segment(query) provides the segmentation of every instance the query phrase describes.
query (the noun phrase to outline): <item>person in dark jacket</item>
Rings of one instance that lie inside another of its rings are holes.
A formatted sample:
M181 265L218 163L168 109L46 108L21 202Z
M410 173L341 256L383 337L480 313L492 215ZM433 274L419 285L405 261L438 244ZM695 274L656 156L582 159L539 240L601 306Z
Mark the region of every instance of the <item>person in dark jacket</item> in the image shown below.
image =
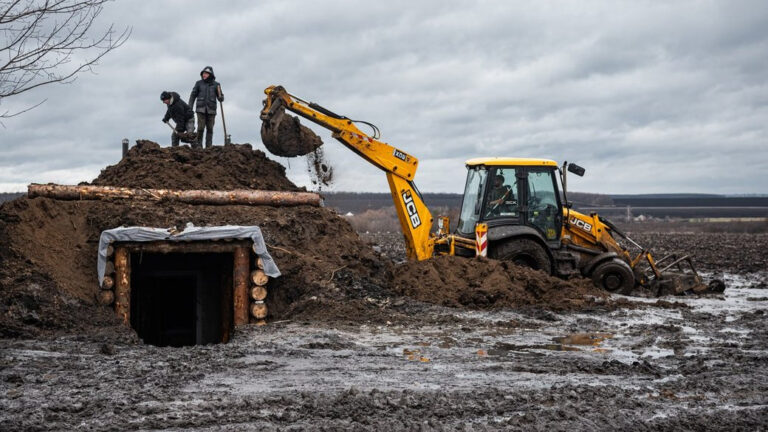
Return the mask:
M195 111L197 115L198 127L197 132L198 146L202 146L202 140L203 132L205 129L206 149L212 146L213 129L217 108L217 101L223 101L224 97L219 83L215 80L215 76L211 66L207 66L199 73L202 79L197 81L194 86L189 98L189 106L195 105Z
M190 133L194 133L194 113L189 105L183 101L178 93L174 92L163 91L160 97L162 102L167 105L167 111L162 120L166 124L171 118L175 123L175 130L181 133L185 132ZM179 135L176 133L172 133L171 143L174 148L179 145ZM199 147L199 140L197 144Z

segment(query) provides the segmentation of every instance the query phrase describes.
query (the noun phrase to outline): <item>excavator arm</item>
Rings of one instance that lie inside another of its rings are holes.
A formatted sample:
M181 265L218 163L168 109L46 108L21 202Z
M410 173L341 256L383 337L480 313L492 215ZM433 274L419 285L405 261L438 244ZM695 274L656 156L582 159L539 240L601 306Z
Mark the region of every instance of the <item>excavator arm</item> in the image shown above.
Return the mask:
M409 259L423 260L432 257L434 250L435 238L430 232L433 220L431 213L424 203L421 195L413 182L418 165L418 158L378 140L378 130L374 127L374 136L370 136L359 129L353 120L335 113L317 104L305 101L289 93L281 86L270 86L265 91L266 97L260 117L263 123L262 136L267 135L270 139L279 140L279 123L285 119L285 109L331 131L334 138L367 161L385 172L405 240L407 255Z

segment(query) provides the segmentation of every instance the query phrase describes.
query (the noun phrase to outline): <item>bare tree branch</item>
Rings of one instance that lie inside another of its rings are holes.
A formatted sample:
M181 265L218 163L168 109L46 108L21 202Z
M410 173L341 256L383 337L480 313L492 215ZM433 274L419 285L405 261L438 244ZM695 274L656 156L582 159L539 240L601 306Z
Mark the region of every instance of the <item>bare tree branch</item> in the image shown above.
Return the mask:
M122 45L130 37L131 29L127 28L119 33L112 24L105 30L94 33L95 23L105 4L113 0L13 0L0 2L0 105L4 99L53 83L72 83L81 72L89 71L108 53ZM36 105L16 113L0 112L0 119L7 118L26 112L40 105Z

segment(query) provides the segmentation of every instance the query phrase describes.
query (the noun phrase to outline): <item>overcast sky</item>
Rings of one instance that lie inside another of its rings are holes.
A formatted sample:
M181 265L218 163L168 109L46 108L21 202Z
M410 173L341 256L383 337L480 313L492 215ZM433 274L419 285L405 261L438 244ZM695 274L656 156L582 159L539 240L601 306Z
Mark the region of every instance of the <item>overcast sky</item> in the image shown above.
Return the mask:
M130 40L73 84L47 86L1 102L0 110L19 110L47 98L45 104L19 117L4 120L0 132L0 191L23 191L30 182L77 183L94 179L103 167L119 162L122 138L149 139L170 146L169 129L160 122L166 109L159 99L160 91L173 90L187 98L204 65L212 65L224 91L227 125L234 142L249 143L261 150L259 113L265 86L281 83L290 92L346 116L375 123L381 130L383 140L421 159L415 182L423 192L463 192L465 159L483 156L538 157L575 162L588 169L585 178L571 178L569 189L597 193L768 193L768 1L560 2L532 1L287 1L153 1L123 0L107 5L98 23L134 27ZM337 172L333 191L387 191L385 175L315 127L326 143L324 152ZM290 167L289 178L309 187L305 159L273 158ZM221 116L217 116L214 143L222 143Z

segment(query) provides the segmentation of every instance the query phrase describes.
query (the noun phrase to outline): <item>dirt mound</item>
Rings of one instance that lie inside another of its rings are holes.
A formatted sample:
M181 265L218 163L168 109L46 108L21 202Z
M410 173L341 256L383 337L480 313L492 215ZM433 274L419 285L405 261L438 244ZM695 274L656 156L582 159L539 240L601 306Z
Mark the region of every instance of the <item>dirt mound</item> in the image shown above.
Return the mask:
M45 198L23 197L0 205L0 335L15 337L36 335L42 330L72 330L91 323L99 325L115 323L109 309L96 306L97 284L96 263L98 239L102 231L120 226L183 227L189 222L197 226L236 225L259 225L283 275L272 282L267 300L271 317L277 319L307 311L312 314L318 314L314 297L333 303L321 308L323 316L333 314L333 306L351 295L346 291L360 285L345 283L352 278L370 287L387 280L390 264L375 254L368 244L361 240L348 223L329 209L308 206L288 207L248 206L213 206L130 200L92 201L62 201ZM233 189L252 188L276 190L298 190L287 178L283 167L247 145L234 145L195 151L187 147L161 148L153 142L140 141L120 163L106 168L92 184L101 185L152 188L204 189ZM364 302L358 305L356 314L373 306ZM347 274L342 285L337 279Z
M278 163L268 159L262 151L252 149L250 144L218 146L203 150L184 146L163 148L151 141L138 140L136 144L118 164L105 168L91 184L106 186L118 186L139 188L224 190L235 189L250 189L295 191L300 189L286 178L284 167Z
M368 285L382 284L388 273L387 263L375 255L372 249L362 241L348 224L329 209L304 206L288 208L237 206L204 206L162 202L116 201L60 201L44 198L22 198L3 204L0 208L0 238L9 239L0 245L0 328L6 336L22 336L35 334L35 329L75 329L78 322L90 322L98 291L96 269L97 245L101 231L123 225L166 227L181 227L190 222L198 226L210 226L230 224L259 225L264 233L267 245L284 275L272 282L267 302L272 317L278 319L293 314L302 301L313 303L309 298L318 296L333 300L345 298L352 287L333 283L337 270L343 269ZM34 314L51 318L45 322L35 319Z
M507 262L485 259L469 259L453 256L443 256L424 261L403 263L394 269L395 276L393 286L395 292L419 300L451 307L488 308L543 306L555 311L581 309L595 304L595 299L605 299L607 294L596 288L586 279L567 281L550 276L544 273Z

